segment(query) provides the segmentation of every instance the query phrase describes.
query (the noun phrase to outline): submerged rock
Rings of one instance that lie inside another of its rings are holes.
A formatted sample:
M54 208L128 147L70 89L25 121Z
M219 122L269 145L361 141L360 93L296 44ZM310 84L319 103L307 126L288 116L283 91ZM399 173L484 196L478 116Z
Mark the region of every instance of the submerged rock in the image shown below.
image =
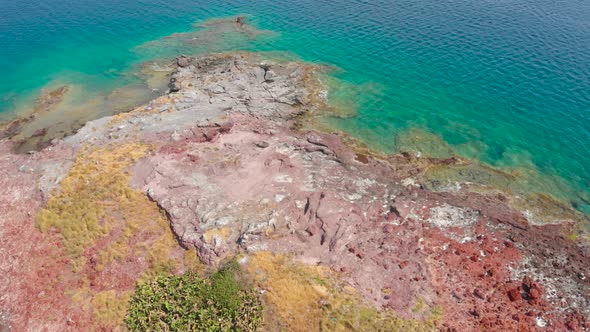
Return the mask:
M241 27L246 23L246 18L243 16L238 16L235 21L238 26Z
M51 90L43 90L37 98L33 110L28 115L20 117L8 123L0 124L0 139L9 138L13 138L19 135L27 125L34 120L41 114L55 109L64 99L71 87L65 86L61 86ZM41 135L41 131L47 131L47 128L41 128L34 130L34 133L29 137L33 138L46 135L44 134ZM26 140L26 137L20 137L19 140Z

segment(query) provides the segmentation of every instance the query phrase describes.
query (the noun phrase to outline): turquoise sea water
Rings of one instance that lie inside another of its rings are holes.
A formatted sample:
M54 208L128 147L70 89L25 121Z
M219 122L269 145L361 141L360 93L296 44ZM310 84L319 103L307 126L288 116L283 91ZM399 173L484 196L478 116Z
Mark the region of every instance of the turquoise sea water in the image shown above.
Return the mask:
M142 62L159 57L171 57L179 54L236 49L291 52L304 60L331 64L341 69L334 74L344 83L333 94L333 99L354 106L354 115L326 119L327 123L350 132L375 147L387 151L409 148L437 153L446 149L442 143L412 140L415 128L439 135L458 153L491 165L528 174L527 183L533 189L549 192L590 213L590 2L583 0L304 0L283 1L257 0L208 1L192 0L163 1L155 0L22 0L16 1L0 0L0 119L8 119L28 108L41 87L54 84L75 85L81 112L109 113L129 95L130 105L150 96L140 93L146 84L135 73ZM196 35L192 44L182 44L175 38L161 39L174 33L194 31L193 22L246 13L254 25L270 32L246 38L212 31ZM122 87L132 87L117 99L112 92Z

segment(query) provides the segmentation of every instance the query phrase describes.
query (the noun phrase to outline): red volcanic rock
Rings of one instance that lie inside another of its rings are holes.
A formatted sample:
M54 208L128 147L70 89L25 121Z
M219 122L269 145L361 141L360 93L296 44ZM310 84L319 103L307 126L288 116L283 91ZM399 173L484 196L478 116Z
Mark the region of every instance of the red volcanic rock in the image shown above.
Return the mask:
M567 330L576 332L581 331L586 331L589 327L590 329L590 324L588 324L586 317L581 314L578 312L572 314L567 317L564 325Z
M310 225L304 230L311 236L314 236L316 233L317 235L320 230L320 227L318 225L314 224ZM351 252L353 252L352 250Z
M485 299L485 295L479 288L475 288L473 292L474 296L475 296L483 300Z
M510 289L507 294L508 294L509 299L514 302L517 301L521 300L522 297L520 292L518 288L512 288L514 289Z
M573 320L568 320L565 324L565 325L568 330L575 331L580 331L580 327L577 321Z
M409 265L409 261L405 260L400 263L399 264L399 268L403 270L403 269Z
M383 231L384 233L388 234L392 233L395 228L395 226L390 224L388 224L384 226Z
M530 298L529 303L534 304L536 304L540 301L542 292L537 288L534 288L530 290L528 294L529 298Z
M527 276L525 276L522 281L522 286L525 292L529 292L535 285L534 281L529 277Z
M526 276L523 279L522 283L522 287L526 294L529 303L535 305L533 304L538 304L541 300L542 293L542 289L540 285L532 280L530 277Z

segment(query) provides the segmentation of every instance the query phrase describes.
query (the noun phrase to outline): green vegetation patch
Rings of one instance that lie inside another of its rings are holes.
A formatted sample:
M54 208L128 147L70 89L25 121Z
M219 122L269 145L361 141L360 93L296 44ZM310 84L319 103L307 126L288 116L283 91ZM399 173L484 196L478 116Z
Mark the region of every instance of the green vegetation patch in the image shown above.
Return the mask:
M180 276L170 276L160 275L138 286L130 301L126 319L127 328L132 331L258 331L262 322L262 308L261 303L254 289L243 286L245 284L239 276L239 266L235 263L231 263L208 278L202 278L197 273L189 272Z

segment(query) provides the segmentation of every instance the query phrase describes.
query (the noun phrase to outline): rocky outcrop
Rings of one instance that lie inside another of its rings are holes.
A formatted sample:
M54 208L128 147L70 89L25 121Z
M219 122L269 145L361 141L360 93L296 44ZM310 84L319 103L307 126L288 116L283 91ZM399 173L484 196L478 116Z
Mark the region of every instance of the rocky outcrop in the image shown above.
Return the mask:
M443 309L438 328L447 331L487 331L586 330L590 304L590 286L585 270L590 263L587 246L564 236L574 231L571 224L536 226L528 223L525 215L507 205L504 196L479 194L465 191L437 192L429 191L411 178L422 168L461 163L458 159L423 159L408 155L382 157L345 143L347 137L296 128L300 116L323 108L323 93L316 74L320 67L299 63L265 62L253 54L224 54L198 58L179 58L170 83L171 93L129 113L90 122L76 134L35 155L12 156L7 150L11 143L4 140L0 169L11 175L2 180L5 189L10 182L20 191L4 191L0 206L16 206L6 210L10 217L0 219L0 253L14 252L10 273L0 279L0 286L9 299L1 298L0 309L14 326L30 326L43 320L39 315L28 316L22 311L31 309L29 294L20 288L36 279L24 272L66 269L24 259L33 251L11 234L24 224L28 236L44 237L30 225L45 196L37 188L51 191L68 171L68 162L58 161L59 156L69 158L82 149L103 148L137 141L150 146L150 152L127 171L133 188L142 192L164 210L180 246L196 250L201 261L212 266L239 253L248 254L263 251L281 252L308 264L328 266L359 293L368 304L390 310L402 317L421 319L437 307ZM63 296L46 311L65 317L71 305ZM73 329L64 318L49 326L51 330ZM29 173L16 171L22 164L32 169ZM35 248L51 242L35 241ZM9 281L19 279L18 288ZM107 271L114 278L118 271Z
M176 64L177 62L178 67L184 68L189 66L191 63L193 59L184 55L176 59Z

